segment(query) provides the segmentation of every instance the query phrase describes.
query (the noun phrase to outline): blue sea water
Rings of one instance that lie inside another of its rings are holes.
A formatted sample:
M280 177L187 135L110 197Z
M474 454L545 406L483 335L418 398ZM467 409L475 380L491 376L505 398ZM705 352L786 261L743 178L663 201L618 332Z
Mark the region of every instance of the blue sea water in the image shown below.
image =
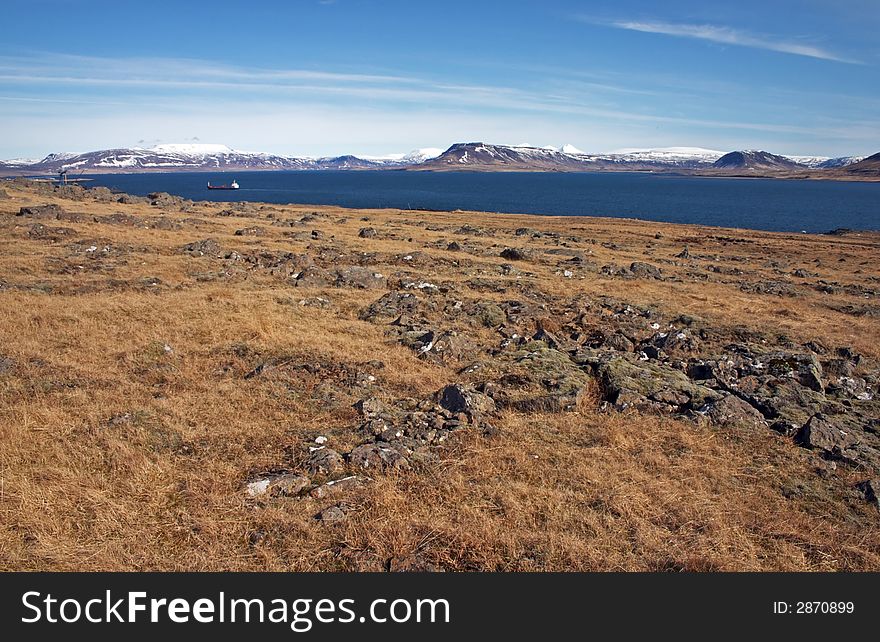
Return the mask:
M254 201L284 204L291 203L369 208L390 208L436 210L465 210L552 215L626 217L646 220L768 230L818 233L841 227L862 230L880 230L880 183L719 178L640 173L510 173L374 171L287 171L281 172L200 173L170 173L95 175L90 185L102 185L140 196L160 190L195 200ZM207 191L206 183L229 183L234 177L242 187L237 191Z

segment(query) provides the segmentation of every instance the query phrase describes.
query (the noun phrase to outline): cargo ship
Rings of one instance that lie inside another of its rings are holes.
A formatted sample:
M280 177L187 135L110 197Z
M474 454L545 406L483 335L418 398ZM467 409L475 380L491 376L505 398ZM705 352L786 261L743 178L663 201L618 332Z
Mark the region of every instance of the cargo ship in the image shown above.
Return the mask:
M240 188L239 184L234 180L229 184L217 185L211 185L209 180L207 184L207 189L212 190L236 190Z

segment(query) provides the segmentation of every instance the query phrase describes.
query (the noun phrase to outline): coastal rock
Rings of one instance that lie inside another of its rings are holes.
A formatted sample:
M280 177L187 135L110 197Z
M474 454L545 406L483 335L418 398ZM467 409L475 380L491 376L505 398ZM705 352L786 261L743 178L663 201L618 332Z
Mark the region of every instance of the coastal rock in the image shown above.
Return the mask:
M32 218L51 219L58 219L65 214L65 210L57 204L48 204L40 206L21 207L16 216L20 216Z

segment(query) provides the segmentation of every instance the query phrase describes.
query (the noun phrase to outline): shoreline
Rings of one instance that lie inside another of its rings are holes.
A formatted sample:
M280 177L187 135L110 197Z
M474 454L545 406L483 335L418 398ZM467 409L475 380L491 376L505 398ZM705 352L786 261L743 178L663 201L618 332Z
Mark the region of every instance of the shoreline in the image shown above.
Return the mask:
M626 169L600 168L585 170L508 168L504 167L436 168L423 168L409 167L329 169L283 169L261 168L218 168L214 171L198 168L177 167L172 169L156 168L144 168L134 171L101 170L93 168L82 174L86 176L160 174L184 173L214 175L218 174L259 172L286 173L410 172L417 173L473 173L477 174L496 173L548 174L645 174L661 176L745 179L766 179L792 181L820 181L874 183L880 182L880 175L847 174L844 170L833 169L825 170L798 170L797 174L767 171L731 171L704 169ZM58 174L50 173L42 175L24 174L8 170L0 170L0 180L11 180L17 178L54 178Z

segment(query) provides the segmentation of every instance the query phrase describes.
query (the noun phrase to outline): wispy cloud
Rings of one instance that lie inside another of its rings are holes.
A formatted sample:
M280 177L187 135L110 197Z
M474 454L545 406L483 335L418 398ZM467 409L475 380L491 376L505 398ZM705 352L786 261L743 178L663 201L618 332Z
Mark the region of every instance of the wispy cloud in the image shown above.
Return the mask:
M812 58L851 64L863 64L861 61L846 57L812 44L789 40L772 35L752 33L723 26L704 24L673 23L657 21L619 20L605 22L578 15L577 20L593 24L600 24L626 30L694 39L718 43L772 51Z
M454 81L431 74L401 73L384 69L314 69L246 67L201 60L166 58L98 58L44 53L30 56L0 56L0 119L8 125L0 147L0 156L33 155L39 137L47 148L81 149L118 145L141 138L179 141L197 131L202 139L284 153L387 152L386 145L435 145L470 139L506 140L520 137L545 142L570 142L599 151L627 143L668 145L695 140L703 144L726 137L731 140L766 141L768 136L843 141L877 139L880 123L869 120L856 127L853 119L789 120L765 110L741 120L710 109L682 107L681 99L670 104L666 79L656 89L644 79L579 70L522 69L519 85Z

